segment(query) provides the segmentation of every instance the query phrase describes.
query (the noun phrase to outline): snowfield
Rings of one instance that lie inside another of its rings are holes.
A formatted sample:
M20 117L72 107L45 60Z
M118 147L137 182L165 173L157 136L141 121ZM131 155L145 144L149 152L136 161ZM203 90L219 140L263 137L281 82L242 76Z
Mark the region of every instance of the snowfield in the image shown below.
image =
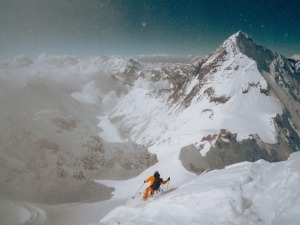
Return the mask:
M158 224L187 225L185 224L200 225L226 224L273 225L299 225L300 221L299 217L300 213L300 181L299 177L300 173L300 153L293 153L287 161L275 163L269 163L263 160L252 163L246 162L236 164L221 170L216 170L203 174L180 186L175 186L177 176L172 177L169 186L164 188L165 191L146 202L141 201L141 196L136 199L128 199L126 205L117 208L111 212L100 221L98 225L115 225L120 224L125 225ZM119 183L116 187L116 191L115 195L121 197L119 193L126 185ZM138 187L136 184L131 190ZM180 177L180 170L178 174Z

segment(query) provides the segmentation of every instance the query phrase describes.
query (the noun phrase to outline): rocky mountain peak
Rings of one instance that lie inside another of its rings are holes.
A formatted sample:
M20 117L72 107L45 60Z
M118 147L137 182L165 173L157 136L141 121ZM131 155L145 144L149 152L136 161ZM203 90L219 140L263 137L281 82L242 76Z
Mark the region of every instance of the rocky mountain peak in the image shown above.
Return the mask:
M238 47L237 43L239 39L245 39L245 37L248 38L248 35L240 31L232 35L226 40L225 40L221 46L221 47L226 48L230 48L235 50L239 50L238 49L237 47Z
M245 33L241 31L234 34L227 39L223 43L217 50L206 57L202 58L198 63L200 65L199 69L204 65L209 65L209 67L214 67L224 61L230 62L235 58L239 58L238 54L241 54L256 62L258 70L261 72L270 72L270 66L272 62L276 62L282 58L281 61L285 64L289 64L286 58L262 46L257 43Z
M241 31L238 31L238 32L232 35L226 40L223 43L220 47L219 49L226 49L227 53L233 53L234 55L238 53L243 53L241 48L239 47L245 45L245 46L256 45L257 45L247 34ZM252 42L252 44L247 44L247 42Z
M245 52L243 46L247 46L256 45L252 40L253 39L249 38L247 34L240 31L231 36L226 40L223 43L220 47L216 49L216 51L212 53L205 57L201 58L198 62L194 63L194 68L198 71L202 69L206 68L205 73L221 64L226 61L232 61L237 55L241 53L243 54ZM253 42L251 43L246 43L248 42Z

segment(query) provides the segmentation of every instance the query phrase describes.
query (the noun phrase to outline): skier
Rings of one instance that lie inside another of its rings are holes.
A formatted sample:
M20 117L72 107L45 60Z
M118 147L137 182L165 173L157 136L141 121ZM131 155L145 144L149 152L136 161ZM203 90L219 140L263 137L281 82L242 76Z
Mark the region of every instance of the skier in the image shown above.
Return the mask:
M154 193L154 191L158 191L161 183L164 184L165 184L170 181L170 177L166 180L162 180L164 179L160 178L160 175L158 171L156 171L153 176L151 176L144 181L144 183L151 182L149 187L146 188L144 193L143 200L146 201L148 197L149 191L152 196Z

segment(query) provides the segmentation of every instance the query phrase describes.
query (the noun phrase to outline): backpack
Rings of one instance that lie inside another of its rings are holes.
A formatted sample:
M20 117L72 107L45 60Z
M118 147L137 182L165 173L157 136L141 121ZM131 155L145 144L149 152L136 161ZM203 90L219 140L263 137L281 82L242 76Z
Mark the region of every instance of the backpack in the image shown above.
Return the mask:
M151 186L151 187L153 190L158 191L162 182L162 178L156 177L154 182Z

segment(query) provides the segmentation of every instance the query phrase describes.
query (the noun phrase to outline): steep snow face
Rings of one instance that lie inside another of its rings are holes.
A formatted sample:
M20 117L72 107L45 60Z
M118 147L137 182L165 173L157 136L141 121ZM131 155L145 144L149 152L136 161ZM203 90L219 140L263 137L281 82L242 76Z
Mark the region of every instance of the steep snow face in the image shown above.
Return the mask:
M276 115L282 113L282 107L279 101L273 94L268 92L268 84L258 70L256 62L249 58L240 51L237 44L237 38L241 34L237 33L224 42L216 52L203 59L194 65L195 69L167 87L159 91L140 85L134 88L122 99L118 103L111 114L107 117L121 132L123 139L130 139L147 146L151 146L150 150L157 153L159 157L171 153L175 154L184 146L191 144L198 146L202 145L202 154L205 154L210 146L215 141L200 141L204 136L217 134L221 129L225 129L233 133L237 133L237 140L247 139L253 134L257 134L264 142L272 144L277 143L277 136L273 119ZM173 74L164 78L170 80L175 79Z
M293 153L290 157L288 161L277 163L271 163L261 160L254 163L249 163L245 162L229 166L225 169L212 171L198 177L174 190L171 185L168 190L157 196L153 201L141 202L133 200L128 200L127 205L122 206L115 209L102 219L99 224L104 225L125 224L123 225L154 224L172 224L176 225L195 224L264 224L268 225L293 224L299 224L300 200L300 193L299 189L300 181L300 153Z

